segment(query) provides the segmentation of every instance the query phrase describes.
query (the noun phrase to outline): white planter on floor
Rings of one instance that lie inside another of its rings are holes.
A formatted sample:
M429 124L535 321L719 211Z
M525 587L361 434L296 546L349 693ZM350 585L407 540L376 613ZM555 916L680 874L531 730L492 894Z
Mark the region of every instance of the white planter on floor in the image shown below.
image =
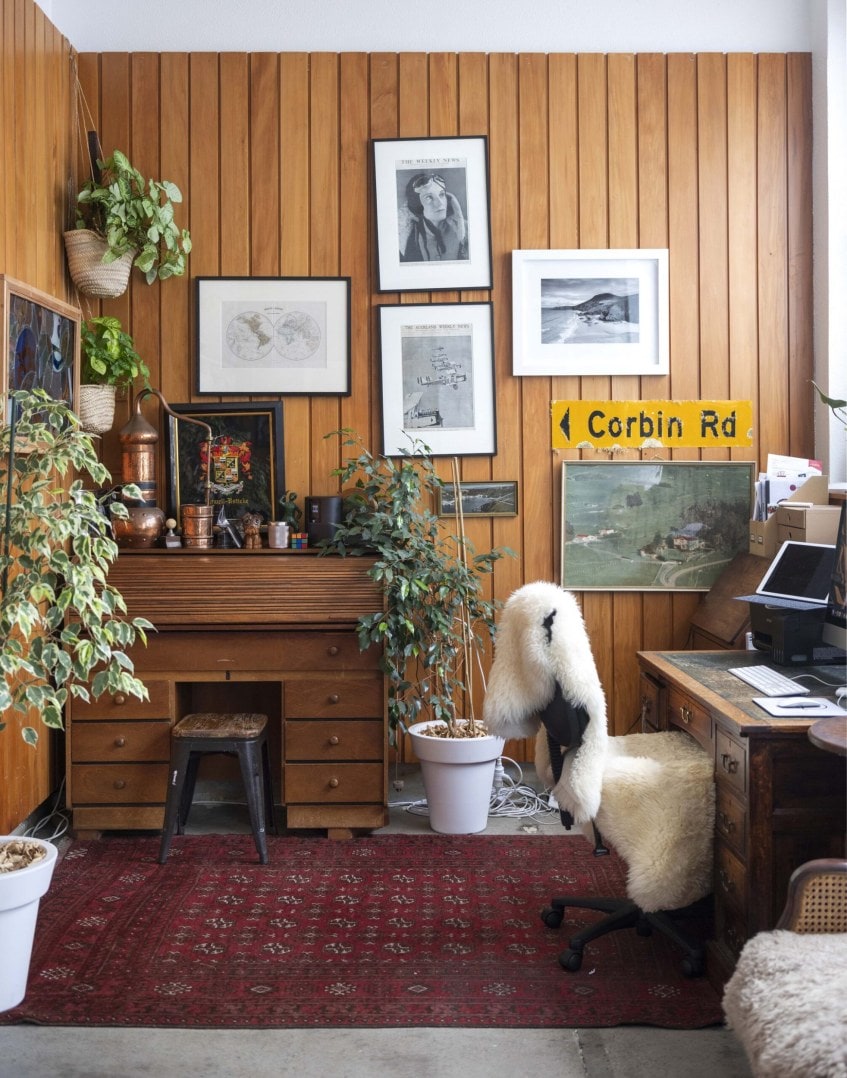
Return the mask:
M25 841L35 843L45 848L45 857L27 867L0 874L0 1013L19 1005L25 996L37 917L41 898L48 891L57 859L57 847L44 840L26 837ZM0 844L20 838L19 836L0 837Z
M505 739L488 735L481 738L443 738L422 733L432 722L421 722L409 728L413 749L420 762L429 815L430 827L436 832L446 834L473 834L486 829L496 762L502 753Z

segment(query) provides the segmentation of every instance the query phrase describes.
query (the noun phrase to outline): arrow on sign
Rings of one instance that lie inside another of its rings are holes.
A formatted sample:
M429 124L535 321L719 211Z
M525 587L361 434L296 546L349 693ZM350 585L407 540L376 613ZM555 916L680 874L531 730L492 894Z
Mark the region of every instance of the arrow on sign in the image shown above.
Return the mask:
M565 410L560 422L560 427L566 440L570 442L570 408Z

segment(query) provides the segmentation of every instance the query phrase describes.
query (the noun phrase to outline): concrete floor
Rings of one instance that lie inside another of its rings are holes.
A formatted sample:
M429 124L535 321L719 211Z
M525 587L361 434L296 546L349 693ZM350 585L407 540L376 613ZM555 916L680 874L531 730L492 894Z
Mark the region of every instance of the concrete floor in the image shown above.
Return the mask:
M509 1078L647 1078L751 1078L751 1072L734 1034L720 1026L694 1031L661 1030L650 1027L621 1027L605 1029L465 1029L215 1030L181 1030L14 1026L0 1028L0 1078L254 1078L491 1078L492 1074ZM395 777L389 832L429 831L418 771L413 768ZM489 819L488 834L561 833L558 813L543 808L534 815L496 815ZM189 822L190 831L250 830L241 807L195 804ZM521 775L516 767L506 763L504 809L533 800L533 791L540 788L531 768ZM207 797L221 796L220 789L206 792Z

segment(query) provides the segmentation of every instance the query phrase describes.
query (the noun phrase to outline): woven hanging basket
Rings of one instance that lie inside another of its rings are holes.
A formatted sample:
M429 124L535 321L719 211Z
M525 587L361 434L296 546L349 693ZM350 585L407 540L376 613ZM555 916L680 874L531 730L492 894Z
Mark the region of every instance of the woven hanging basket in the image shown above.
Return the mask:
M103 263L102 258L107 249L106 242L92 230L75 229L64 232L65 247L71 277L79 291L85 295L100 298L114 298L122 295L126 291L136 251L131 250L112 263Z
M100 434L110 431L114 425L116 390L115 385L88 385L82 384L79 388L77 413L83 430L89 433Z

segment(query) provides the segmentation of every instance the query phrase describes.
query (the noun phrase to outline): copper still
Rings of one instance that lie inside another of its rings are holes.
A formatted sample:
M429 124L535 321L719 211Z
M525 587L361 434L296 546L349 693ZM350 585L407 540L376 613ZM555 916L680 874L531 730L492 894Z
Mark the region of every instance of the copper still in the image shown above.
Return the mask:
M165 514L158 506L158 491L155 472L158 432L141 413L141 402L149 395L156 396L167 413L177 420L196 424L206 430L207 440L211 445L212 431L208 424L187 416L181 416L171 410L160 391L149 387L140 391L135 397L132 416L119 433L122 452L122 484L135 484L141 494L141 499L124 499L129 515L127 519L115 519L113 523L115 539L119 547L135 548L152 546L162 534L165 526ZM209 517L208 536L211 538L210 478L208 468L205 483L205 514L200 514L201 518ZM186 541L186 545L212 545L204 542L191 543Z

